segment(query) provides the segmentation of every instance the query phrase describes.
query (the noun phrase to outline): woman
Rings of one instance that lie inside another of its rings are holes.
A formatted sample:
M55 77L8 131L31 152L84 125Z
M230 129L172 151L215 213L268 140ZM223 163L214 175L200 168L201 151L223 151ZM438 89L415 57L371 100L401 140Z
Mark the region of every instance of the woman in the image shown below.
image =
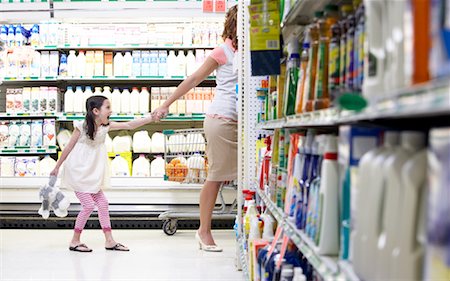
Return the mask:
M173 94L162 106L153 112L155 118L160 119L168 114L170 105L204 80L215 70L217 70L216 81L216 93L213 101L208 110L204 123L204 127L207 143L207 154L209 166L208 176L200 195L200 227L195 235L201 249L208 252L222 252L221 248L215 244L211 231L212 214L221 183L237 179L237 120L236 97L237 70L234 66L234 59L237 48L237 37L236 33L237 23L237 6L233 6L227 13L222 36L225 42L214 50L204 63L196 72L181 83Z

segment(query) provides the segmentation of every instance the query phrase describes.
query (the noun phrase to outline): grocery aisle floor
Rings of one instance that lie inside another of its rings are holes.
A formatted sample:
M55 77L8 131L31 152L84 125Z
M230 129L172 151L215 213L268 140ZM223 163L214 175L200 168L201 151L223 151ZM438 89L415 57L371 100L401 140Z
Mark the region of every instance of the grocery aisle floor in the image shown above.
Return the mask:
M105 250L102 230L85 230L82 238L85 243L95 251L91 253L80 253L68 251L68 244L72 234L72 230L1 230L0 232L0 280L121 280L244 280L242 273L235 269L235 236L234 231L220 230L214 231L216 242L225 249L223 253L206 253L198 250L198 246L194 239L195 231L181 230L172 237L167 236L160 230L114 230L115 240L129 246L131 252L114 252Z

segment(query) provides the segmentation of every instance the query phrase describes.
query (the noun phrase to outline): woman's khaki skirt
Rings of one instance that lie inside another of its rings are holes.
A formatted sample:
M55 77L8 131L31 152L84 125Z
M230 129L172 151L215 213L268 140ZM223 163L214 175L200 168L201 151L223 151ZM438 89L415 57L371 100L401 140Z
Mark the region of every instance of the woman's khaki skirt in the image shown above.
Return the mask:
M207 144L206 152L209 166L207 180L210 181L231 181L237 179L237 152L238 148L237 135L237 122L225 119L209 117L206 117L204 123L204 128Z

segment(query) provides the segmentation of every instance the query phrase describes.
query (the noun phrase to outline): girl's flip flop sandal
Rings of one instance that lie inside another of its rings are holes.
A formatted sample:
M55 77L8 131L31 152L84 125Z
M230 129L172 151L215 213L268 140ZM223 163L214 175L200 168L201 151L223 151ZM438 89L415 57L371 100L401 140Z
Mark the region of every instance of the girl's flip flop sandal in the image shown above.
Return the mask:
M120 243L117 243L115 246L111 247L105 247L106 250L115 251L130 251L129 249L125 249L125 246Z
M78 245L77 245L73 247L69 247L70 252L71 251L82 252L92 252L93 250L88 248L85 244L80 244ZM84 250L79 248L85 248Z

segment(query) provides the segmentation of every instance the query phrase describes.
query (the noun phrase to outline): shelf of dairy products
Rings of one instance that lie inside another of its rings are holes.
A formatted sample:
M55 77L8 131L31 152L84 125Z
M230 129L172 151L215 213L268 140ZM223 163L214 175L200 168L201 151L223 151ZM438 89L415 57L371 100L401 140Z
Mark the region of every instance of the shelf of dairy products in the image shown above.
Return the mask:
M64 44L66 45L50 46L38 46L33 48L37 51L57 51L84 50L92 50L115 51L122 51L145 50L179 50L214 49L215 46L199 45L176 45L172 44L162 45L146 45L134 44L124 45L108 44L86 45L74 45Z
M288 219L282 210L274 204L257 185L256 189L261 199L277 221L279 225L283 227L284 232L303 254L307 258L309 262L325 280L333 280L339 275L339 267L337 261L337 257L322 256L316 253L315 248L312 242L307 243L307 236L300 232Z
M186 76L173 76L169 77L159 76L136 76L138 77L130 76L104 76L82 77L72 77L50 76L45 78L37 77L27 77L23 78L9 77L0 78L3 84L13 84L27 82L45 83L52 82L94 82L99 81L112 82L116 81L129 82L137 81L136 82L152 81L171 82L169 81L177 82L181 82L187 78ZM210 76L205 79L205 81L216 81L216 76Z
M16 53L25 53L24 49L19 52L13 52L0 56L1 63L0 74L7 78L4 80L14 80L18 78L37 77L55 77L59 76L59 79L69 79L72 77L93 77L99 79L107 79L110 77L141 77L149 79L163 79L166 77L178 76L182 78L192 75L204 62L213 49L191 49L185 51L185 49L173 50L143 50L123 51L83 50L70 50L68 54L57 51L40 51L26 50L30 52L25 55L17 55Z
M391 119L401 119L441 117L450 116L450 83L447 81L433 81L418 86L396 91L384 98L378 98L376 102L372 102L372 105L359 112L351 111L339 110L332 108L290 116L280 119L266 121L258 123L256 127L261 130L266 129L274 129L286 127L317 127L336 126L358 122Z

